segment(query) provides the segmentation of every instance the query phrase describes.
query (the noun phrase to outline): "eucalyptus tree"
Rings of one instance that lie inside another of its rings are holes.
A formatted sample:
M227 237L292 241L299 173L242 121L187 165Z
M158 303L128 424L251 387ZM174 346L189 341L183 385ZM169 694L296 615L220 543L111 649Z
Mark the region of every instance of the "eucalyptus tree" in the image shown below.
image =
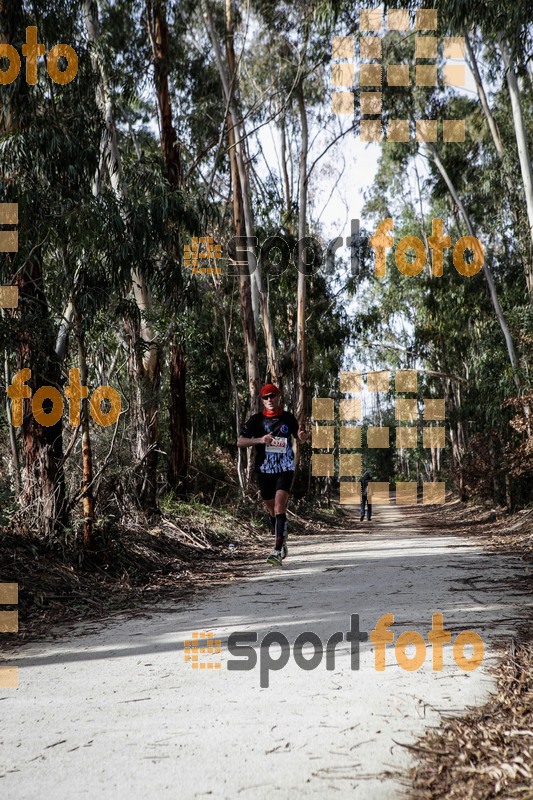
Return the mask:
M520 172L519 194L526 205L526 219L517 227L516 236L525 240L524 269L529 302L533 304L533 169L531 159L531 143L528 139L528 124L531 132L531 100L521 87L522 80L527 77L533 43L531 21L533 17L533 3L529 0L519 0L515 2L503 2L496 5L486 0L474 3L466 0L442 0L438 5L443 19L451 32L466 37L467 48L482 107L498 154L503 163L504 170L511 198L516 192L516 172ZM496 85L504 81L507 87L506 110L513 124L513 142L511 138L503 139L488 99L476 54L476 42L484 58L490 64L489 80Z
M31 369L30 387L33 393L46 385L60 391L62 385L61 362L55 349L59 318L66 299L63 289L73 276L61 256L62 247L57 238L57 230L71 219L88 198L84 191L88 176L97 163L91 152L91 138L98 126L92 107L85 116L79 113L79 101L83 94L83 77L67 86L57 86L39 68L37 84L27 84L23 71L10 85L2 86L2 167L2 199L18 203L20 226L19 250L15 255L2 257L4 282L16 282L19 289L19 308L8 320L16 350L17 369ZM26 401L20 435L23 477L18 518L22 528L51 535L68 521L65 491L62 418L51 425L40 425L32 414L30 401ZM57 28L62 28L66 39L74 42L78 40L74 9L63 4L34 5L30 11L18 0L6 0L0 7L0 32L2 39L20 50L27 25L37 24L40 39L49 47L57 41ZM44 400L43 407L50 412L50 400Z

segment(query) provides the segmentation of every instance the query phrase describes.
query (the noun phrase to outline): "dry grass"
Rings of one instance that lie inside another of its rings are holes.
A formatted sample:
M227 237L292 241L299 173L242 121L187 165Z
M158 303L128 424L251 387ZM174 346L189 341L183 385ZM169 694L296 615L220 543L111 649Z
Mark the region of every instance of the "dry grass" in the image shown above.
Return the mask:
M95 532L95 548L90 552L83 549L80 532L66 531L62 538L44 540L37 536L22 536L0 525L0 582L17 582L19 586L19 634L0 634L0 645L8 646L46 636L60 624L64 628L51 636L64 635L66 626L83 620L105 618L122 612L141 613L154 604L170 606L199 589L245 578L255 571L264 568L264 558L273 541L258 499L254 497L245 505L223 508L200 503L165 502L157 522L130 520L126 525L110 525ZM315 533L318 528L339 525L339 520L330 513L315 512L313 520L308 518L309 508L288 511L291 534Z
M429 731L412 750L419 761L409 774L413 786L406 795L414 800L491 800L496 797L505 800L533 800L533 639L530 620L525 621L519 633L518 642L513 641L502 653L502 661L495 671L498 691L483 708L474 710L459 718L445 719L440 728ZM457 533L484 537L489 547L515 556L520 555L528 562L533 562L532 512L524 512L513 519L494 510L458 506L442 510L442 523L456 528ZM531 592L531 585L526 578L516 577L524 592Z

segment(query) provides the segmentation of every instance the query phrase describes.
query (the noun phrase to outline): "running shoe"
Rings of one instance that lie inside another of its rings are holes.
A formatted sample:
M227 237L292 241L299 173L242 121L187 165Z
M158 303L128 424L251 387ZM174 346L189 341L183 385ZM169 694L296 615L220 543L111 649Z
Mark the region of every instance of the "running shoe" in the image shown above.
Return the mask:
M272 566L277 567L282 567L282 553L278 550L274 550L267 558L267 562Z

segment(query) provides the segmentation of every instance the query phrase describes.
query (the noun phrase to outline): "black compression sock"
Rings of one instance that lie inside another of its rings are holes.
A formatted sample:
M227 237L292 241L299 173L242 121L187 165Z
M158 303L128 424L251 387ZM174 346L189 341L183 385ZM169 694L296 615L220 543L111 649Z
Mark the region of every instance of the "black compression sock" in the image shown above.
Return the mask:
M275 550L281 550L283 545L284 534L286 521L286 514L284 513L282 514L277 514L275 520L276 518L276 528L275 526L276 537Z
M272 532L275 533L276 523L276 517L269 514L269 522Z

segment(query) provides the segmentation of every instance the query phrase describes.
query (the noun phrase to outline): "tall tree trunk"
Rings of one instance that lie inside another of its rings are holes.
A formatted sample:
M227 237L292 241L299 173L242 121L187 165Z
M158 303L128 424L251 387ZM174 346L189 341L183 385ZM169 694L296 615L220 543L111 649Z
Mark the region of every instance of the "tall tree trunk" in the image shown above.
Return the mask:
M227 68L224 63L209 8L204 15L207 29L214 51L225 100L229 113L233 133L230 156L233 154L240 184L243 221L243 235L247 236L250 244L247 248L247 255L251 286L252 309L255 323L260 317L264 334L268 367L271 380L278 384L280 377L275 336L270 314L268 296L263 284L261 263L257 256L255 245L252 244L255 235L249 180L248 160L246 156L246 147L247 137L240 107L238 92L239 83L234 48L234 26L232 6L232 0L226 0L226 52Z
M516 185L505 163L505 151L498 127L490 108L484 87L475 52L466 30L464 34L466 46L469 56L471 69L474 77L480 102L492 136L496 150L501 162L516 225L517 236L521 230L521 213L520 204L516 202ZM531 250L531 243L533 236L533 228L531 228L531 236L527 237L530 254L526 252L523 262L527 290L530 302L533 302L533 266Z
M260 387L256 331L251 298L251 279L246 265L239 260L237 265L239 280L239 292L244 344L245 348L245 363L249 392L251 413L255 413L258 409L259 403L258 399ZM244 218L242 206L242 194L236 160L234 142L235 132L229 114L227 118L230 170L233 199L233 215L236 237L244 236Z
M24 527L39 531L46 535L51 535L67 523L63 467L62 418L54 425L44 426L37 422L32 412L30 399L24 400L24 415L22 424L23 486L20 502L22 510L20 516L24 521ZM19 338L17 369L30 368L32 377L28 382L33 395L42 386L51 386L61 391L60 367L54 351L54 336L43 286L43 278L39 247L17 278L19 289L19 305L22 321L27 314L32 318ZM40 339L36 341L30 330L35 330L35 314L40 317Z
M169 88L168 76L169 72L168 59L168 27L165 0L146 0L146 4L151 42L154 59L154 78L157 96L160 119L162 153L168 181L173 189L180 186L182 173L176 133L172 120L172 111Z
M168 25L165 0L146 0L148 28L154 60L154 76L160 120L161 145L166 178L172 190L179 189L182 179L182 171L176 131L173 125L169 85ZM170 421L170 444L168 479L172 490L185 493L188 467L186 388L186 364L184 348L180 345L176 332L170 337L170 392L171 398ZM174 234L172 246L176 269L180 268L180 249L176 226L174 223Z
M497 318L503 333L505 340L512 370L513 378L516 388L520 393L521 385L518 361L511 333L499 301L495 284L491 269L485 260L485 262L482 269L486 280L491 301ZM436 149L433 144L428 143L428 148L432 155L436 165L446 184L449 192L460 211L462 215L470 236L475 237L474 230L469 215L464 206L447 171L439 157Z
M509 46L501 34L498 38L501 52L506 69L506 76L511 103L518 152L527 210L529 234L529 241L533 246L533 171L530 157L526 130L520 94L514 67L514 63ZM526 277L530 301L533 302L533 273L530 269Z
M169 473L168 478L170 486L178 492L185 492L187 487L187 470L189 459L187 440L186 384L186 376L187 368L185 355L175 335L171 341L169 354L170 358L170 423L171 445L169 463Z
M225 312L223 288L219 280L213 275L213 281L216 304L224 330L224 348L228 366L228 371L231 385L234 404L236 432L236 436L239 435L242 422L241 405L239 395L237 378L235 374L234 359L231 349L231 326L232 314L230 309L230 321L227 320ZM244 494L246 483L246 475L243 457L246 451L242 448L237 448L237 472L241 493Z
M258 412L260 383L257 349L257 338L253 307L250 270L254 268L249 260L249 252L245 263L237 253L231 251L230 256L234 259L237 268L242 329L243 333L245 366L248 384L250 413ZM206 26L214 49L227 108L226 122L232 196L233 219L236 239L246 236L241 183L237 161L236 135L237 131L230 109L230 87L210 14L207 10L205 16ZM248 477L250 477L251 459L246 451Z
M151 295L143 275L133 268L132 273L132 289L135 302L139 311L139 323L129 320L125 323L129 335L130 351L128 360L132 394L132 411L131 418L133 433L132 445L134 461L136 492L141 508L152 512L156 506L157 428L160 376L160 354L156 339L147 320L152 307ZM97 44L100 37L98 10L95 0L84 0L84 11L89 40L93 46L91 58L93 68L99 75L96 99L106 125L101 147L103 160L107 168L112 189L121 207L126 193L118 144L110 85L104 61L98 54ZM128 228L128 218L123 210L124 225Z
M287 154L286 131L286 121L285 114L282 113L280 121L281 149L281 165L283 176L285 195L286 215L287 219L286 224L290 224L292 213L292 203L290 181L287 166Z
M62 418L53 426L41 426L32 413L31 398L23 401L23 418L21 431L23 468L21 493L19 497L20 509L17 518L25 530L33 530L47 536L52 535L67 523L63 466ZM19 288L19 305L16 315L19 319L17 339L17 369L30 368L31 378L28 383L33 393L44 385L61 389L59 364L55 356L54 345L55 337L44 287L40 246L36 244L19 269L15 280ZM0 133L15 136L19 129L19 116L27 115L33 101L27 83L21 75L12 86L3 87L0 109ZM25 19L21 0L0 0L0 42L13 45L19 49L25 40ZM2 180L8 189L14 188L14 177L3 173ZM7 263L13 265L16 257L6 254ZM14 194L13 201L20 202L20 198Z
M16 438L15 430L12 424L11 409L10 401L6 394L6 414L9 432L12 465L13 483L16 495L20 496L22 489L20 478L20 463ZM4 352L4 376L6 388L10 384L9 365L9 358L7 348Z
M145 358L145 343L137 322L133 320L125 320L126 335L129 339L128 368L131 389L130 398L130 419L134 437L132 442L134 459L133 472L135 479L135 493L139 508L150 513L155 512L157 508L156 504L158 448L158 420L160 377L160 359ZM155 351L159 356L159 349Z
M94 542L93 535L95 516L93 486L93 458L89 422L89 398L81 398L80 421L82 432L82 463L83 467L82 490L83 530L83 541L85 549L92 549ZM79 319L76 314L76 322L80 371L80 385L88 387L88 370L84 338Z
M307 409L308 377L306 327L306 270L307 250L305 246L308 188L307 160L308 156L308 126L303 87L301 81L297 90L297 94L301 132L301 145L299 171L298 258L299 260L297 278L297 338L296 347L298 380L296 414L300 427L305 424Z

